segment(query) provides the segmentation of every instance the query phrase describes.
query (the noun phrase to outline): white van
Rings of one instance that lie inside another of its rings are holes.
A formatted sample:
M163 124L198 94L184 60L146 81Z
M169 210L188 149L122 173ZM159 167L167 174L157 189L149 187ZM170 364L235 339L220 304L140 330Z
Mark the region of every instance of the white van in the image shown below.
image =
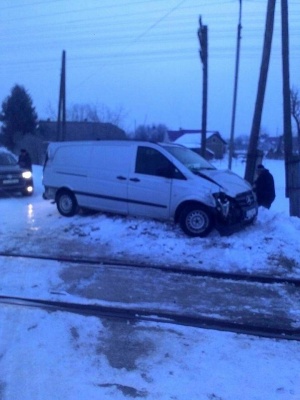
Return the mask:
M215 227L223 234L234 227L253 222L257 214L257 205L255 196L250 185L240 177L230 171L222 171L217 169L199 155L183 146L166 143L158 143L124 140L126 141L102 141L56 142L49 145L44 167L43 182L45 189L43 198L54 200L60 213L68 217L72 216L81 208L165 220L172 220L179 223L182 229L187 235L204 237Z

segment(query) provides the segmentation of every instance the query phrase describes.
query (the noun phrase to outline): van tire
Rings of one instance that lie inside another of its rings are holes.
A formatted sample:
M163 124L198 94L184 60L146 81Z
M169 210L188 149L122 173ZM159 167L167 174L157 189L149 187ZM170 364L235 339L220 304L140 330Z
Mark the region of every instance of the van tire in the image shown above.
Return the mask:
M212 217L209 211L205 208L200 205L194 204L192 205L187 205L182 211L180 215L179 222L181 228L188 236L193 237L206 237L213 228L213 222Z
M78 210L78 206L77 201L74 194L71 191L67 190L62 190L57 193L56 198L56 202L57 208L60 214L67 217L71 217L75 215L76 214Z

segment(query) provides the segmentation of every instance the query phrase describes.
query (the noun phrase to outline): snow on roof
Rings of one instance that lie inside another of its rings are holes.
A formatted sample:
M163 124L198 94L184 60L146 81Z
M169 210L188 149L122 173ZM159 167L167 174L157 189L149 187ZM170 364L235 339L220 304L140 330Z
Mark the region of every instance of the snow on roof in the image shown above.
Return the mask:
M174 143L184 145L185 147L192 148L200 148L201 146L201 135L196 133L187 133L185 134L184 134L174 141Z

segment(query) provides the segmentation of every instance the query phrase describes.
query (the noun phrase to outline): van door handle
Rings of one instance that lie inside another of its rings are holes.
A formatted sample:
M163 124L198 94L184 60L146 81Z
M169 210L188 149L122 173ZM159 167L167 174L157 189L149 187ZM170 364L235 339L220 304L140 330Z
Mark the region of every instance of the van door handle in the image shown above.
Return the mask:
M130 178L130 181L135 182L140 182L140 179L136 178Z
M120 180L126 180L127 178L123 176L117 176L117 179Z

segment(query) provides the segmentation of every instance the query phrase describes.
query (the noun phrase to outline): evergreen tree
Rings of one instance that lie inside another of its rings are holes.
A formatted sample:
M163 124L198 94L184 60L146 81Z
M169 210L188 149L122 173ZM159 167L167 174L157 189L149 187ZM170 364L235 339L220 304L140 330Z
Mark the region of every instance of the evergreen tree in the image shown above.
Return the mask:
M34 133L37 125L37 115L30 96L25 89L25 88L19 85L15 85L12 89L10 95L3 101L0 115L0 119L3 123L4 142L9 149L13 149L15 142L14 138L17 133L23 135L30 133Z

